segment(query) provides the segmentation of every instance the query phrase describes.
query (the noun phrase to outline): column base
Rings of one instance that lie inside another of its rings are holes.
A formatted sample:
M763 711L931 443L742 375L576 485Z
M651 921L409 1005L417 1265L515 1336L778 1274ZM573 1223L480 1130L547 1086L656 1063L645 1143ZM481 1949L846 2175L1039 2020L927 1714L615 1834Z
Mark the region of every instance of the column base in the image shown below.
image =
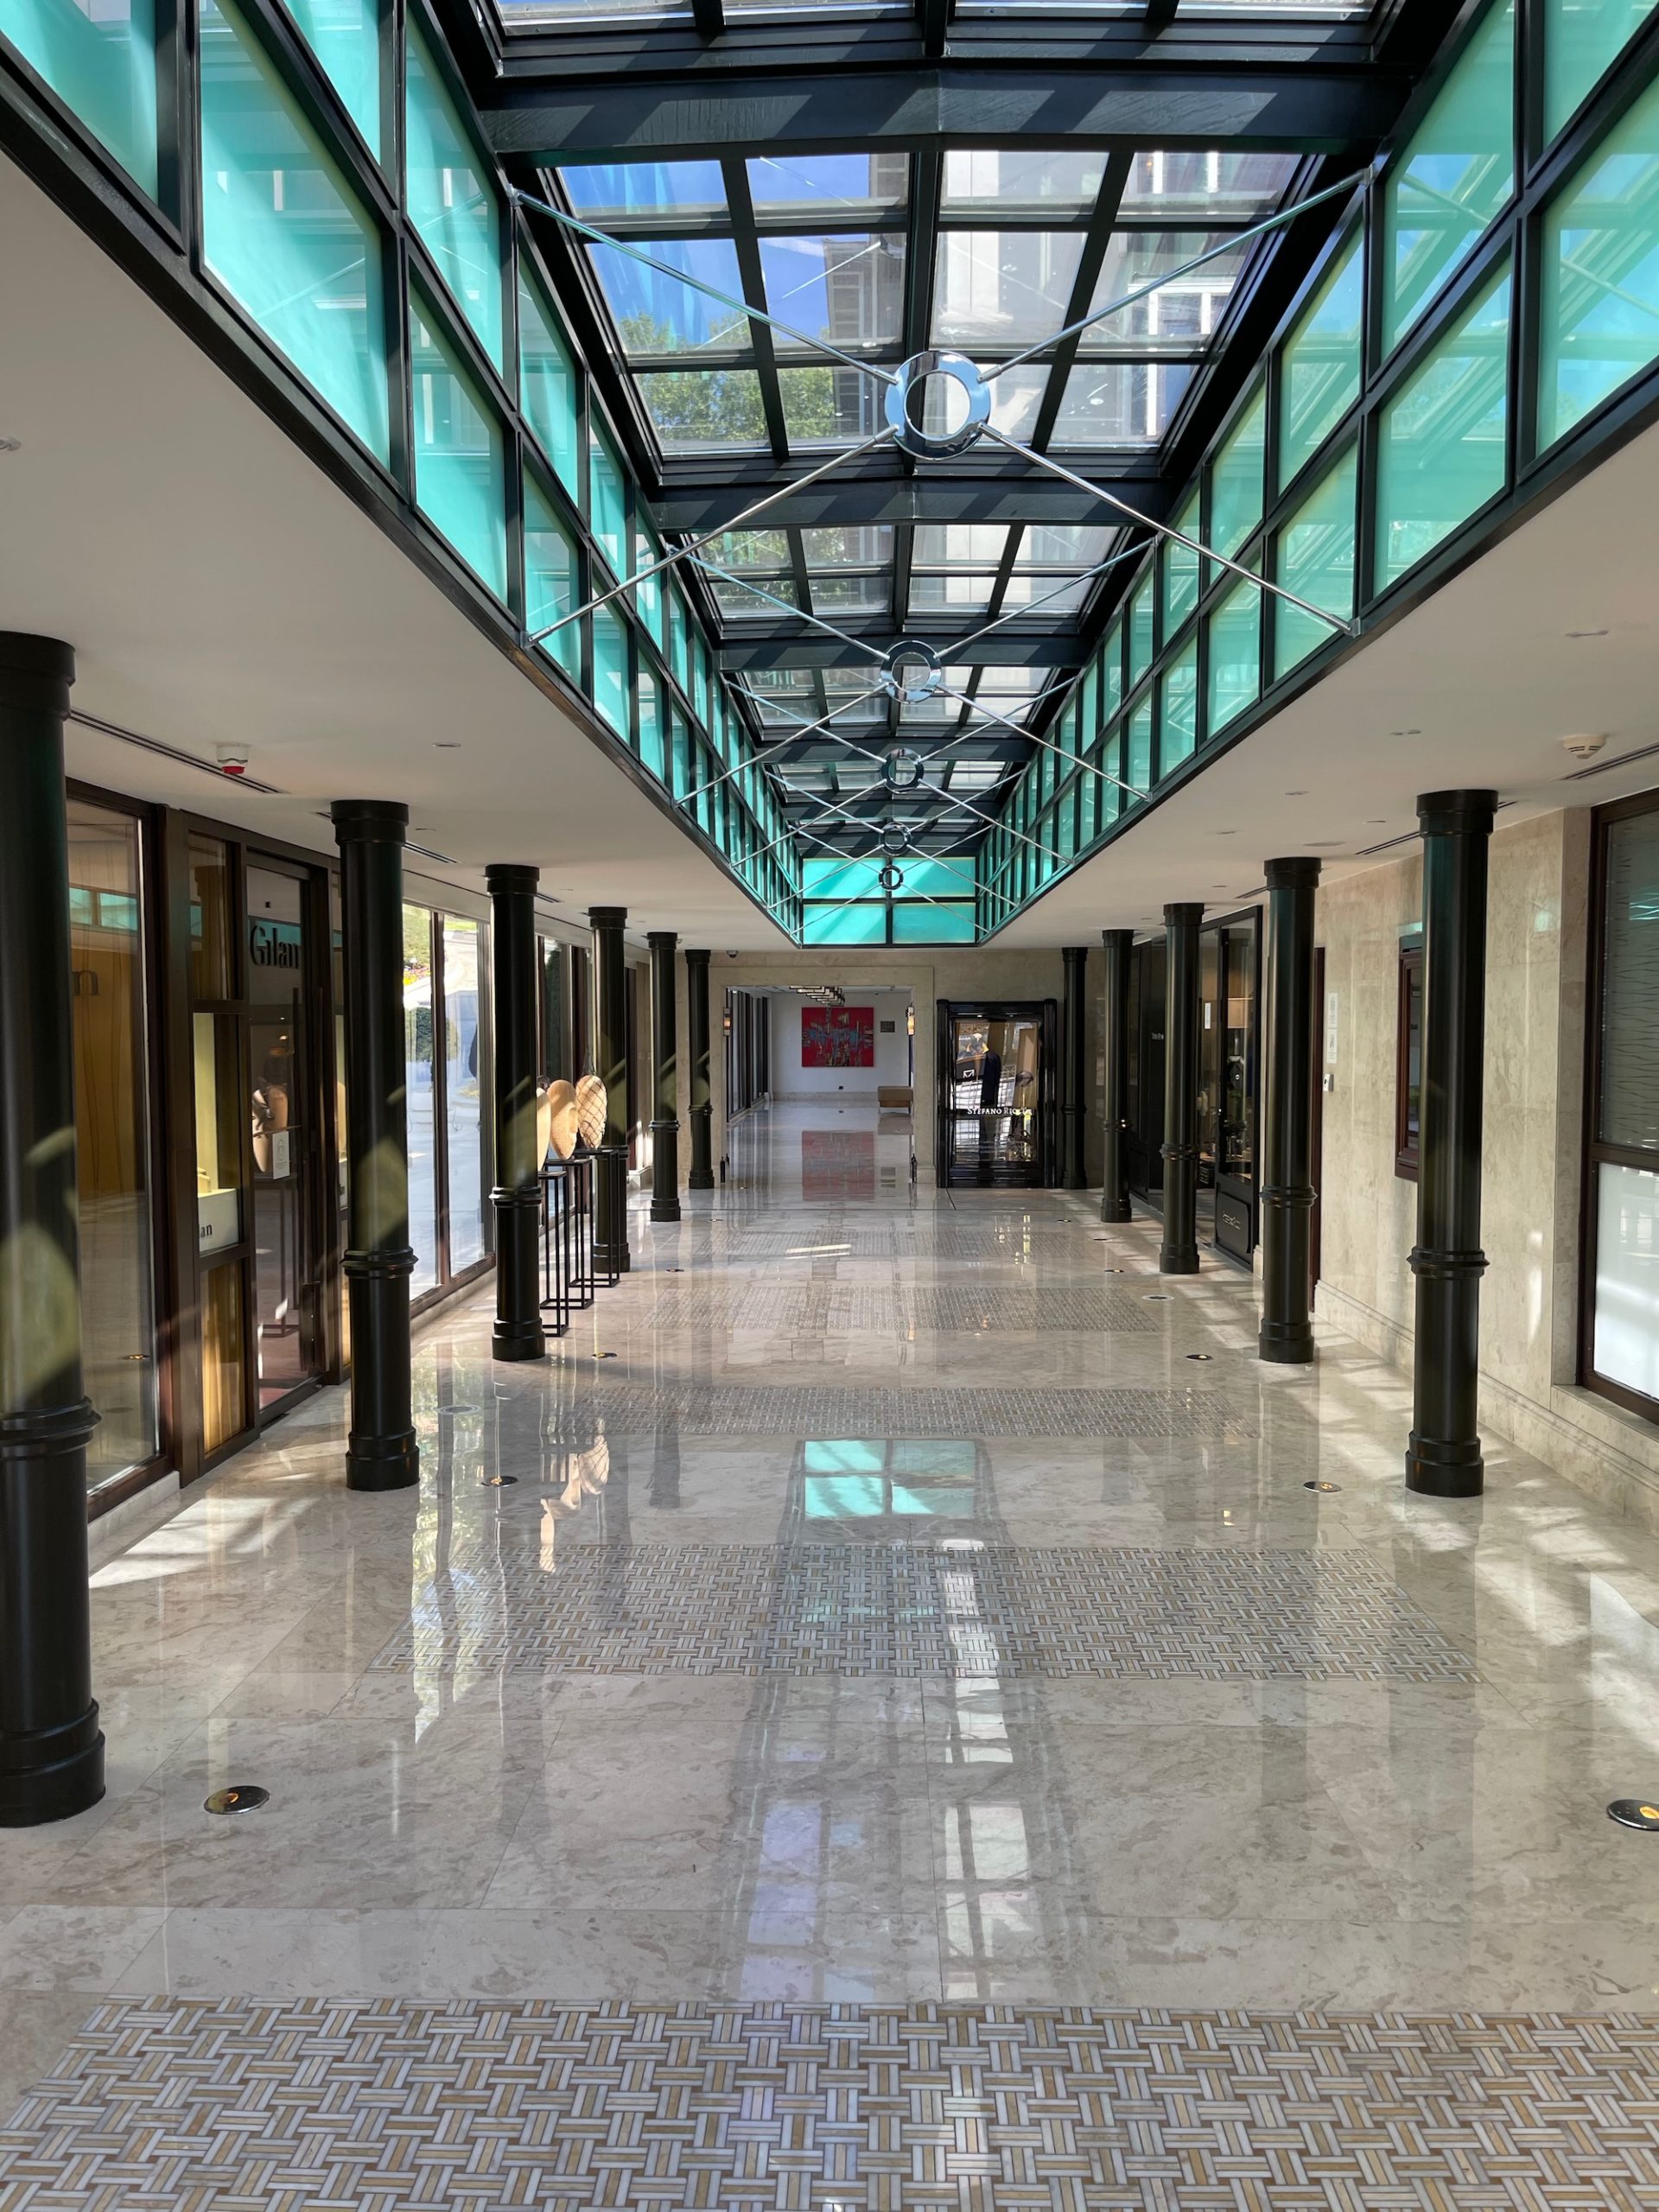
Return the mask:
M419 1481L419 1449L415 1432L411 1429L405 1433L391 1437L348 1440L346 1484L349 1490L370 1492L379 1492L416 1486Z
M1199 1258L1196 1247L1177 1249L1166 1247L1160 1249L1159 1271L1160 1274L1197 1274L1200 1270Z
M26 1735L0 1734L0 1829L43 1825L73 1816L100 1801L105 1794L105 1738L98 1726L99 1708L94 1701L85 1713L64 1726Z
M1423 1438L1414 1430L1410 1433L1405 1463L1407 1489L1416 1494L1446 1498L1470 1498L1484 1493L1484 1462L1478 1440L1451 1442Z
M1129 1199L1113 1200L1103 1198L1100 1215L1101 1222L1108 1224L1128 1223L1133 1219L1132 1207Z
M682 1211L677 1199L660 1201L653 1198L650 1207L649 1218L652 1223L669 1224L678 1223L682 1218Z
M540 1324L513 1323L506 1324L498 1321L493 1325L492 1335L492 1357L499 1361L532 1361L546 1357L546 1344L544 1333Z
M696 1191L712 1190L716 1187L715 1179L711 1171L693 1168L688 1178L687 1189Z
M1270 1322L1263 1319L1259 1325L1258 1358L1269 1363L1312 1364L1315 1358L1315 1341L1311 1323Z

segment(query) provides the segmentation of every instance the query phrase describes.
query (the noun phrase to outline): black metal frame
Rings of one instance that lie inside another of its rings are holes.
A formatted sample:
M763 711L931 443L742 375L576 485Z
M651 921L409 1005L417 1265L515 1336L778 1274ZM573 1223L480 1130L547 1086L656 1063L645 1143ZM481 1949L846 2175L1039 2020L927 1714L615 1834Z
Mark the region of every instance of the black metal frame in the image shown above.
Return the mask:
M1605 984L1607 912L1607 854L1609 829L1622 820L1659 810L1659 791L1650 791L1596 809L1592 813L1586 1014L1585 1090L1579 1230L1579 1300L1576 1379L1581 1386L1649 1422L1659 1422L1659 1401L1598 1374L1593 1363L1598 1230L1597 1171L1605 1164L1659 1173L1659 1153L1603 1142L1599 1135L1604 1046L1602 1009Z
M936 1175L941 1187L979 1187L999 1181L995 1175L954 1173L951 1132L954 1113L951 1094L954 1062L950 1049L953 1023L959 1017L1001 1020L1034 1016L1039 1025L1040 1046L1037 1103L1034 1116L1037 1136L1037 1156L1025 1177L1005 1176L999 1179L1004 1187L1053 1188L1059 1183L1058 1084L1059 1026L1058 1003L1051 998L1039 1001L937 1001L936 1005Z
M1417 1135L1411 1132L1409 1106L1409 1046L1412 1007L1415 1000L1421 1057L1423 994L1423 950L1421 937L1402 943L1397 955L1396 1023L1395 1074L1395 1173L1396 1178L1414 1183L1419 1179L1421 1121Z

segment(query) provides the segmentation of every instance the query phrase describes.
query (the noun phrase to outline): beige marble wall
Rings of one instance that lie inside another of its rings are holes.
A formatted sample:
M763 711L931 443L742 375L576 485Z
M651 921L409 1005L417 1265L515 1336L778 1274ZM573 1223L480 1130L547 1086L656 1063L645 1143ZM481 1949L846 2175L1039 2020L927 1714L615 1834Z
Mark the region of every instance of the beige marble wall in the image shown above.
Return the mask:
M1590 813L1576 809L1498 830L1491 849L1483 1165L1483 1243L1490 1262L1481 1296L1482 1427L1524 1447L1613 1507L1659 1529L1659 1432L1576 1384ZM1317 1313L1402 1366L1412 1358L1413 1282L1407 1259L1415 1238L1416 1186L1394 1172L1398 950L1421 923L1421 869L1416 853L1320 891L1317 936L1325 952L1324 1142L1322 1161L1322 1274ZM1329 1035L1331 996L1336 997L1334 1057Z

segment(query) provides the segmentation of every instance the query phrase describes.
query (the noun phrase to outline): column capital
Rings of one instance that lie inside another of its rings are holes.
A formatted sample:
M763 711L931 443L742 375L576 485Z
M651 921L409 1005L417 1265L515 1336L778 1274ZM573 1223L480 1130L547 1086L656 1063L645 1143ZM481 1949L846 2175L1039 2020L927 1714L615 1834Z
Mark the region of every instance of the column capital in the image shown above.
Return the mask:
M1103 929L1101 935L1103 946L1109 951L1120 946L1126 947L1132 946L1135 934L1133 928Z
M1299 855L1269 859L1264 862L1264 880L1268 891L1316 888L1321 876L1321 861L1316 856Z
M508 863L492 863L486 865L485 872L486 890L493 895L535 895L539 881L539 868L534 866Z
M1435 791L1420 795L1414 804L1422 835L1491 834L1499 795L1493 790L1470 789Z
M67 715L70 690L76 678L74 649L64 641L35 634L0 631L0 703L26 710Z
M661 950L671 952L677 949L678 942L677 932L669 931L647 931L646 941L648 950L654 951Z
M408 805L399 802L372 799L347 799L333 801L329 810L339 844L351 842L404 844L409 817Z
M588 911L589 924L594 929L608 928L621 929L626 925L627 916L626 907L607 906L592 907Z
M1204 902L1175 902L1166 904L1163 910L1166 925L1169 927L1201 927L1205 909Z
M1087 944L1065 946L1062 948L1062 961L1086 962L1090 949Z
M683 956L689 966L695 965L708 966L711 957L710 950L687 948Z

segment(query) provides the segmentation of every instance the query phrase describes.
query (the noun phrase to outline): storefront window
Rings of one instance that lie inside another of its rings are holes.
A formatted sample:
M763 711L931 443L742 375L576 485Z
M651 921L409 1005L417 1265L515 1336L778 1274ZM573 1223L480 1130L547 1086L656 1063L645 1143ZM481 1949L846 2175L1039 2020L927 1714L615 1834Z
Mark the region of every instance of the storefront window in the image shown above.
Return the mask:
M1399 957L1397 997L1396 1128L1396 1174L1404 1179L1417 1180L1420 1159L1423 995L1422 957L1421 944L1404 947Z
M480 1066L479 925L474 920L442 916L442 980L445 1026L445 1132L448 1193L449 1273L455 1275L477 1264L484 1258L482 1108Z
M416 1297L436 1290L481 1263L486 1255L486 1166L483 1106L486 1079L483 1014L486 969L484 932L479 922L411 905L404 909L410 1240L416 1256L410 1289Z
M1607 809L1598 819L1597 1002L1592 1031L1593 1113L1590 1135L1590 1197L1586 1229L1584 1381L1631 1409L1659 1421L1659 1086L1656 1086L1655 1039L1659 1036L1659 792Z
M435 1287L440 1279L433 1012L432 913L425 908L406 905L404 910L404 977L410 1241L416 1256L410 1287L412 1295Z
M268 1407L321 1371L317 1328L319 1286L310 1179L319 1165L309 1126L314 1090L306 975L305 880L274 867L250 866L246 872L249 1088L253 1166L252 1201L255 1328L260 1403Z
M74 1065L85 1374L86 1391L100 1418L87 1450L88 1478L94 1487L150 1459L158 1449L157 1377L145 1023L146 1003L139 823L124 814L72 799L67 804Z

